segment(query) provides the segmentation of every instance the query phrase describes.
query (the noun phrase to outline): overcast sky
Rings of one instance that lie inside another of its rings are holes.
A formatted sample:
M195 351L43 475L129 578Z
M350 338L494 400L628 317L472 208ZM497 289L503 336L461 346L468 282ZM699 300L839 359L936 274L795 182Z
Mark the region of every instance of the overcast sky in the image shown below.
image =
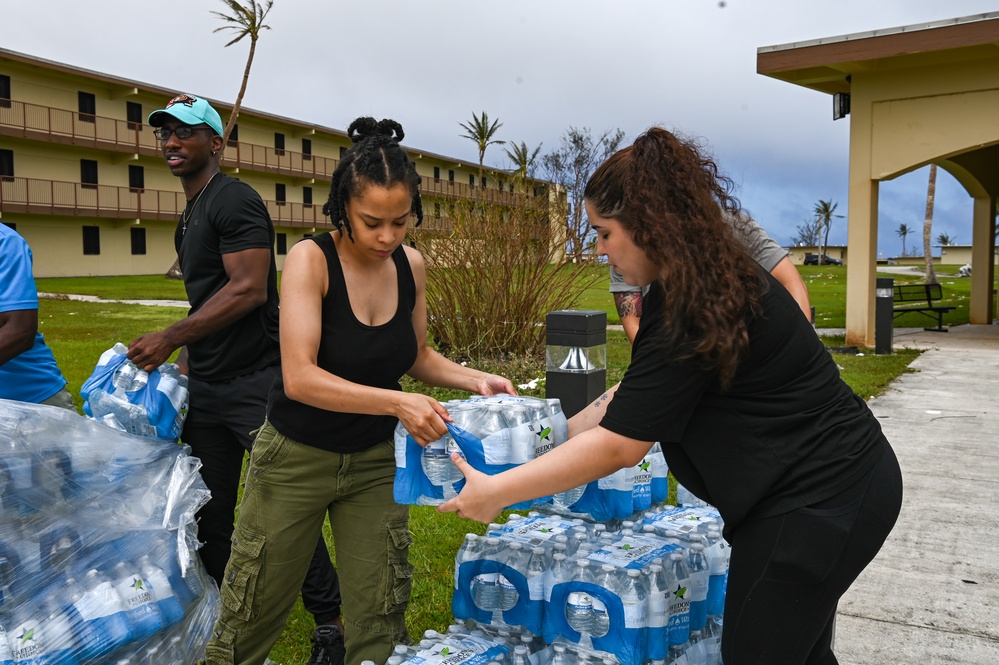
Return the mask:
M568 127L587 127L597 134L620 127L627 141L656 124L704 139L725 172L737 183L740 201L780 243L788 245L819 199L834 200L845 215L847 205L849 119L833 121L831 97L756 74L756 54L759 47L979 14L996 10L996 3L977 0L624 0L461 0L276 0L258 45L244 106L339 129L361 114L395 118L405 126L406 145L477 162L476 144L460 137L459 123L484 110L502 122L497 138L553 150ZM247 40L225 49L228 33L212 33L221 23L209 12L226 8L221 0L134 1L1 0L4 48L93 70L231 102L237 93L249 44ZM928 168L881 185L879 252L888 257L902 252L896 230L903 222L918 231L905 244L921 246ZM933 236L947 232L959 245L971 242L971 199L949 174L939 171ZM491 146L485 155L488 166L510 167L502 147ZM846 223L835 222L829 244L846 244Z

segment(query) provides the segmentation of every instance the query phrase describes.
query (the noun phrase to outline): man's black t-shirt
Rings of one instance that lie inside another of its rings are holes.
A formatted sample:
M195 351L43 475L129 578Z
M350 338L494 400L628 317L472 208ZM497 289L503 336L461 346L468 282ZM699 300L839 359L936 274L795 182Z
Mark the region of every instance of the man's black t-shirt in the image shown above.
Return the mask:
M270 266L267 281L267 302L230 325L187 346L191 375L202 380L221 381L248 374L279 363L277 270L273 253L274 231L267 209L257 192L247 185L219 172L189 206L186 230L182 219L175 232L175 244L190 304L190 314L195 313L229 281L222 255L257 248L271 249Z
M715 372L703 370L696 359L674 360L662 340L663 293L655 283L643 303L644 309L629 368L600 425L619 434L642 441L660 441L669 467L676 478L696 495L717 507L730 531L743 519L781 514L831 497L870 471L880 458L884 439L879 423L863 401L842 381L835 363L787 291L768 273L769 289L763 297L763 315L749 320L749 349L728 390L720 390Z

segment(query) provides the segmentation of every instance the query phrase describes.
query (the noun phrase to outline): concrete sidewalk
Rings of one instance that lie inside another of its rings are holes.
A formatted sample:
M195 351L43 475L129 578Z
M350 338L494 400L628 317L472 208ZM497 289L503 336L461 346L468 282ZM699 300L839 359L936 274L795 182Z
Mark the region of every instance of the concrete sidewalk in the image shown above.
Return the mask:
M996 665L999 661L999 538L994 530L999 524L999 325L962 325L942 334L909 329L895 330L894 348L910 346L927 350L911 365L918 372L899 376L886 394L868 402L897 453L903 473L904 503L897 525L880 553L844 597L839 606L835 650L841 665L862 665L960 663L967 665Z

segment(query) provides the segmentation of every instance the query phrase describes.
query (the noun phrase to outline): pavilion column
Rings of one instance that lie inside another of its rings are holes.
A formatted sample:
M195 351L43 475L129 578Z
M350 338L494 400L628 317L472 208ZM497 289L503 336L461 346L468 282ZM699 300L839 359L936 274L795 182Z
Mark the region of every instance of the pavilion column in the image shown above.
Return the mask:
M995 219L996 197L974 197L972 239L972 270L969 315L969 323L974 324L991 324L996 312L995 294L993 287L995 276Z

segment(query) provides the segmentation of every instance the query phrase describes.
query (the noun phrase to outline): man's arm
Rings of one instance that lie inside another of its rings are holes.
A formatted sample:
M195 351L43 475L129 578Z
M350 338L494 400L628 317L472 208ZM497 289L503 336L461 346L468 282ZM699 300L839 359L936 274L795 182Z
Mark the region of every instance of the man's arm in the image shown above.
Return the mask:
M807 288L797 269L787 255L770 271L772 275L782 284L795 300L809 322L813 323L809 296Z
M634 291L614 292L614 300L622 325L630 343L633 344L638 330L642 313L642 293L640 289Z
M37 332L38 322L38 309L8 311L0 313L0 365L3 365L15 357L31 349Z
M167 360L173 351L219 330L238 320L254 309L265 303L267 299L267 281L270 265L270 248L253 248L223 255L223 264L229 280L224 287L217 292L196 312L161 331L140 336L129 344L128 358L140 368L151 371Z

